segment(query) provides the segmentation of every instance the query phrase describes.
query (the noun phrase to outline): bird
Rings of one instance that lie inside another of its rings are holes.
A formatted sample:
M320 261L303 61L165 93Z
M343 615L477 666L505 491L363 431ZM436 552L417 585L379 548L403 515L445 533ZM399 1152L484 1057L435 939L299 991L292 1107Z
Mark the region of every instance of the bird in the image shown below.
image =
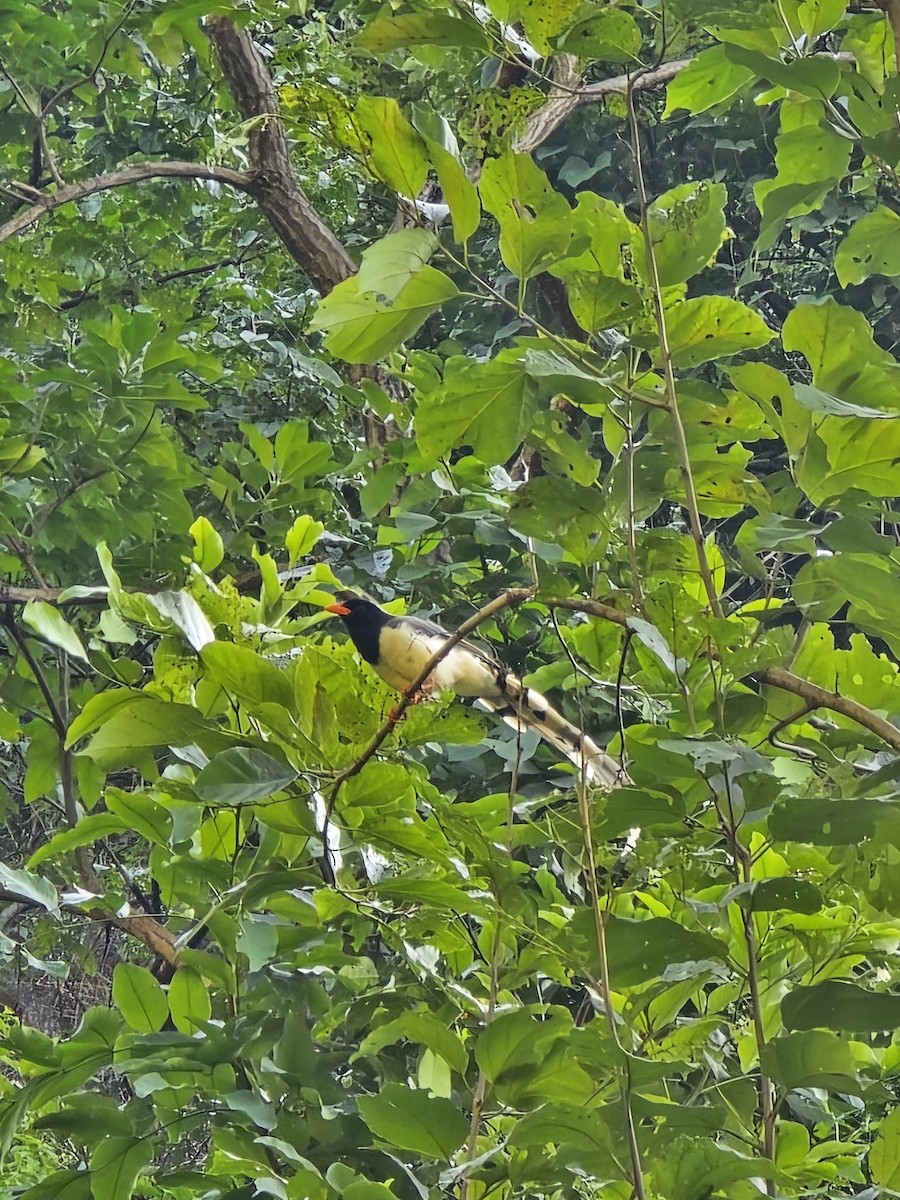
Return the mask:
M629 781L622 765L557 711L541 693L527 686L479 647L468 641L459 641L437 663L413 698L414 703L430 692L448 691L462 697L475 697L514 729L530 728L576 766L586 782L609 790ZM357 650L389 686L405 694L420 676L431 658L452 635L439 624L417 616L389 614L369 596L343 590L325 610L341 618Z

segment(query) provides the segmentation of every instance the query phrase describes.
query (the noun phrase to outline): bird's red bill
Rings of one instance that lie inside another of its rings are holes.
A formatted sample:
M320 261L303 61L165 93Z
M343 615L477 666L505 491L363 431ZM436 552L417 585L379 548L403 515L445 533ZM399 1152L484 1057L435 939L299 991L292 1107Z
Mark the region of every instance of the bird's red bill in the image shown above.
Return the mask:
M349 615L351 610L347 607L339 603L337 603L326 606L325 611L344 617Z

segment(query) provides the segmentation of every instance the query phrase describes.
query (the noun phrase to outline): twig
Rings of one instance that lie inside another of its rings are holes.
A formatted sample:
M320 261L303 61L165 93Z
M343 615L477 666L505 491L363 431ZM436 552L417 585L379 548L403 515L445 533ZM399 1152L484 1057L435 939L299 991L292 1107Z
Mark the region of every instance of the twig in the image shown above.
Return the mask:
M327 803L321 835L325 857L329 853L327 843L329 825L340 788L345 782L359 773L375 754L394 729L397 723L411 704L422 685L435 668L457 644L485 620L505 608L520 604L533 594L534 588L506 589L457 628L430 658L418 676L401 695L400 701L362 754L334 779Z

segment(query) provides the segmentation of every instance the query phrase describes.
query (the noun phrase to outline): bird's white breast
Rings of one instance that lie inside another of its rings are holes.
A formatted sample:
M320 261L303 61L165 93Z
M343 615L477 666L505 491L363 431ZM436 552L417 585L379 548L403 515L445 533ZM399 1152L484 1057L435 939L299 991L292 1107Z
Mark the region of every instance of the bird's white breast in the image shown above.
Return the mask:
M391 687L404 691L418 678L428 662L444 643L446 638L400 624L383 626L380 637L380 658L376 670ZM483 657L463 646L454 646L438 664L426 683L426 687L441 691L450 691L463 696L489 696L498 694L496 672Z

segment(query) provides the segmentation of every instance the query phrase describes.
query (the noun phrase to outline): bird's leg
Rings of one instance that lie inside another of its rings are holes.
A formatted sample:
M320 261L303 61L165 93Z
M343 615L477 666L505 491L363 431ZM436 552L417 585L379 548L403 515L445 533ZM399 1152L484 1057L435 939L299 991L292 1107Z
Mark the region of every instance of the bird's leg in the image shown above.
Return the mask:
M411 694L406 695L407 706L417 705L426 700L435 687L431 680L427 680ZM403 712L398 712L398 708L396 707L391 709L388 715L389 720L393 723L397 723L403 717Z

